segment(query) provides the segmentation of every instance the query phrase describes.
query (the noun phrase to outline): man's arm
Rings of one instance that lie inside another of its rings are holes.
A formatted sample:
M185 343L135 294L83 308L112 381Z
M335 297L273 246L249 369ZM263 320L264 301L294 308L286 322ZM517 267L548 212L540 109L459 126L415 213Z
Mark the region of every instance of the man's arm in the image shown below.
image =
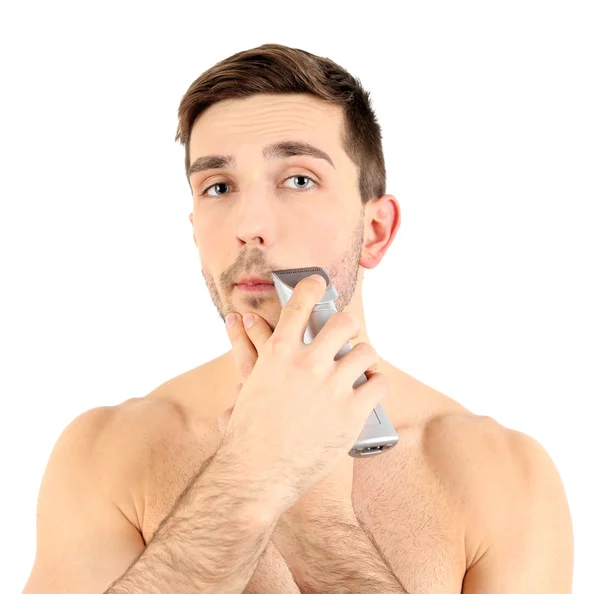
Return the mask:
M503 470L494 477L488 471L486 484L497 494L495 501L491 492L481 494L483 499L493 499L497 514L488 514L489 531L481 545L481 554L471 562L463 582L463 594L500 594L505 592L535 594L570 594L572 590L573 564L573 528L565 491L557 470L550 456L538 442L529 436L517 431L509 430L504 441L508 462L499 466Z
M302 522L286 528L286 534L293 535L286 537L287 544L297 551L293 559L287 560L291 570L302 594L354 594L358 592L376 592L380 594L409 594L396 576L367 528L361 524L351 511L343 514L331 514L326 519L317 517L307 518Z
M177 500L170 515L165 518L143 552L122 577L112 584L104 594L163 594L167 592L237 594L243 592L254 572L260 557L268 543L277 518L271 518L267 509L260 503L261 495L249 484L242 485L235 479L237 470L226 447L222 447L203 467Z
M43 477L38 500L36 558L23 593L31 594L158 593L215 592L236 594L243 591L251 577L272 531L277 507L252 478L252 473L226 454L230 452L221 446L215 455L199 468L147 546L138 530L127 518L115 501L114 481L124 480L122 465L113 452L122 447L124 430L144 424L148 417L131 416L120 407L100 407L83 413L64 430L54 446ZM160 410L164 431L177 431L178 424L171 422L168 410ZM127 442L143 442L144 433L139 440L128 437ZM121 455L133 459L132 454L120 451Z

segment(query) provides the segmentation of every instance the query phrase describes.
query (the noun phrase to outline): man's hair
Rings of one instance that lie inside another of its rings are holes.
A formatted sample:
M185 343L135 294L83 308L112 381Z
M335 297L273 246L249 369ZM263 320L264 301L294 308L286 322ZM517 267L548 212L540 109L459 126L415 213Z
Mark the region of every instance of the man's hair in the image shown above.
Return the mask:
M369 93L362 86L360 81L330 59L316 56L306 51L277 44L264 45L237 53L217 63L198 77L191 85L182 98L178 111L178 127L175 139L185 146L185 165L186 179L190 164L189 142L191 130L197 118L212 105L225 99L240 99L259 94L271 95L297 93L311 95L343 108L343 120L341 134L341 144L351 161L357 166L359 191L363 208L369 202L385 195L386 173L381 138L381 129L371 105Z

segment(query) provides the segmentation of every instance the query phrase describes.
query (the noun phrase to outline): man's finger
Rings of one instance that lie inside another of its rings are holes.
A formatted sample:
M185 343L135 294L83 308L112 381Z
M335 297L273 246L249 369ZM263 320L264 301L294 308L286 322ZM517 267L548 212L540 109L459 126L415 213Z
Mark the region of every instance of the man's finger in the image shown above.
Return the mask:
M254 313L248 313L243 316L243 322L246 333L255 348L255 349L259 356L263 346L272 335L271 329L268 323L260 316Z
M235 319L235 323L227 328L227 332L231 343L236 369L243 383L253 369L258 357L258 354L243 325L241 316L237 313L230 313L227 317L227 322L231 319Z
M229 338L233 348L233 353L237 371L242 381L245 381L252 371L257 360L262 347L272 334L269 324L260 316L254 313L249 313L245 314L246 321L254 321L251 325L247 326L242 322L242 318L239 314L234 312L229 316L235 316L236 323L227 328Z
M322 298L326 288L325 278L319 275L317 280L313 276L307 277L298 282L294 288L293 293L288 301L282 308L279 320L273 333L273 340L278 342L281 341L291 341L295 344L303 341L304 334L310 314L315 305Z

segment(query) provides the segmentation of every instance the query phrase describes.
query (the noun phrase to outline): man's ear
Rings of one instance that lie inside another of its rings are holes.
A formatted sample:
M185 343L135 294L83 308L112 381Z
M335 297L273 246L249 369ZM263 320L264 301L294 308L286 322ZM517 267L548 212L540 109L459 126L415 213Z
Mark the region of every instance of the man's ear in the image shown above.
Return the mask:
M366 269L371 269L376 267L382 259L392 243L399 228L401 220L400 206L396 198L391 193L382 196L375 201L368 204L365 217L368 227L365 232L365 240L359 264Z

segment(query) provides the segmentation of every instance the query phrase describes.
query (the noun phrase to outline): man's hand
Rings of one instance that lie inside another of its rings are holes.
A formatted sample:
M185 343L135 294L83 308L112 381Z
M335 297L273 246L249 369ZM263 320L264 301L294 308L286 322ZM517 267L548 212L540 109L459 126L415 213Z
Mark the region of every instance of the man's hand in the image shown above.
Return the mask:
M284 524L290 524L317 519L331 519L353 515L352 494L354 458L346 455L337 467L329 475L301 497L294 505L284 512L281 519ZM251 373L258 358L258 350L272 335L271 328L263 318L255 313L245 315L254 316L254 323L249 327L245 327L239 314L235 313L237 323L227 329L232 348L237 371L240 381L236 388L238 394L247 378ZM223 435L236 403L221 413L219 420L219 427ZM368 378L377 370L376 366L368 369L365 374Z

